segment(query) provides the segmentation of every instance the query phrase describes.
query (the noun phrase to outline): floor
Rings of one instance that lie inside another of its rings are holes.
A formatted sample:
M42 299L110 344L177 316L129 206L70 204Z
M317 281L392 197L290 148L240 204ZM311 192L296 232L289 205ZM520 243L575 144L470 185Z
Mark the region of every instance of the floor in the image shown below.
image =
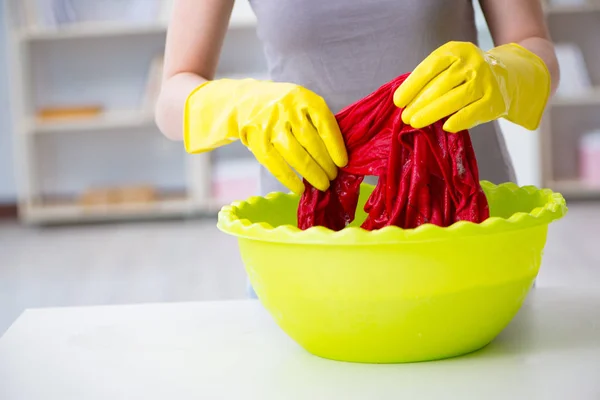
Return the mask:
M24 227L12 222L0 222L0 336L25 308L59 306L182 301L243 298L247 296L245 275L239 256L235 240L219 232L213 219L199 220L150 222L39 228ZM584 203L571 205L567 217L551 226L542 267L537 286L558 286L563 285L600 287L600 204Z

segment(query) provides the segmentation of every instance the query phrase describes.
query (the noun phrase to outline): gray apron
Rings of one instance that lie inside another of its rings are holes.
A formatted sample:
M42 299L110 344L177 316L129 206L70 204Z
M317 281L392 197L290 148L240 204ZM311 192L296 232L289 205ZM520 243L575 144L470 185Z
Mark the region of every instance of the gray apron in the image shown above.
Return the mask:
M334 113L367 95L398 75L411 71L436 48L449 41L469 41L477 44L477 34L472 0L249 0L258 19L257 34L263 44L271 79L299 84L321 95ZM496 183L515 180L513 168L498 124L494 122L478 126L470 131L479 166L481 178ZM260 194L288 190L263 168L261 172Z

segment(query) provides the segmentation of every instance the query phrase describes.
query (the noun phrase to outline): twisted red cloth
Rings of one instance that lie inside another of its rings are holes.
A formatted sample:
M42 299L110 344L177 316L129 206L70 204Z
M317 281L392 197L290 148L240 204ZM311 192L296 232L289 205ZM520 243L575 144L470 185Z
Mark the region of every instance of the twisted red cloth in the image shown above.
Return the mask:
M371 94L339 112L336 117L345 141L349 157L348 165L341 169L337 177L326 192L320 192L304 180L306 190L300 200L298 211L298 226L302 229L318 226L324 226L333 230L341 230L354 220L361 182L365 176L379 176L379 181L364 207L368 216L361 226L368 230L378 229L392 224L404 228L414 228L425 223L448 226L457 221L481 222L490 216L487 200L479 182L479 171L469 134L466 130L455 134L445 132L442 128L444 120L422 129L416 129L403 123L401 117L402 110L393 104L393 93L409 74L405 74L387 83Z

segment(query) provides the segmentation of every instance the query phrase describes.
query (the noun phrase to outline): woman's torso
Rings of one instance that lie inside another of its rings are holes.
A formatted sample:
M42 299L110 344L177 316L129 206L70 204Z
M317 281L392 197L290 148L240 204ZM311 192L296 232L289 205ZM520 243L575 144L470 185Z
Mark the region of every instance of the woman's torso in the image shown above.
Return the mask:
M406 72L410 72L436 48L449 41L469 41L477 44L477 33L472 0L250 0L258 21L257 34L263 44L271 79L296 83L316 92L324 98L334 113L367 95L386 82ZM472 139L478 159L481 178L497 182L514 180L514 175L504 142L496 123L489 123L471 129ZM270 182L263 182L263 192L282 189L273 179L265 176Z

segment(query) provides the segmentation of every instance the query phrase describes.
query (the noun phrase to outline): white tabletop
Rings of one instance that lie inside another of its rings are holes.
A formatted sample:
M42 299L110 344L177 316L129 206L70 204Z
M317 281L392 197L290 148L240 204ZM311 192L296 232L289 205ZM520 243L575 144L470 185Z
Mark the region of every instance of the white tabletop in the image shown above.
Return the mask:
M71 399L175 399L312 399L579 399L600 399L600 292L535 288L515 320L491 345L476 353L444 361L397 365L370 365L335 362L317 358L307 353L282 333L259 303L254 301L182 303L27 310L0 340L0 400Z

